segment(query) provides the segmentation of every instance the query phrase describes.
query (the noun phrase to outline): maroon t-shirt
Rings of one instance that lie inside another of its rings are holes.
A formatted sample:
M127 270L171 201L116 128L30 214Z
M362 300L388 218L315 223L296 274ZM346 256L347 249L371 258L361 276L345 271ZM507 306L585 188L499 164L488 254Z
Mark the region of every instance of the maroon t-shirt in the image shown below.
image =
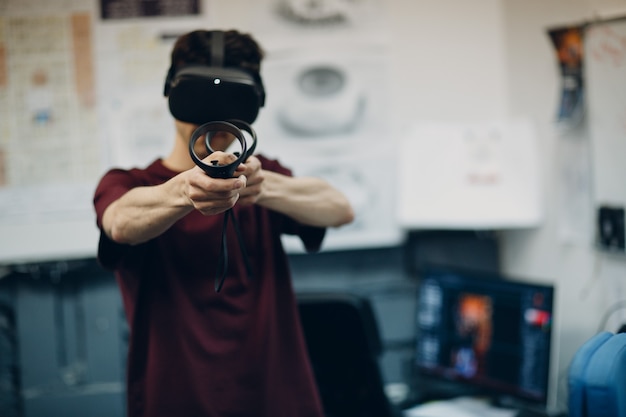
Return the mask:
M308 358L298 316L288 262L280 241L281 233L298 234L308 250L319 250L326 229L301 225L284 215L255 205L233 209L242 234L253 276L249 278L232 222L227 228L228 268L223 287L219 293L215 290L214 281L217 274L224 215L204 216L194 210L158 237L137 246L116 244L102 232L97 257L104 267L115 271L131 331L130 335L127 372L127 390L128 416L198 417L227 416L256 417L322 417L321 404ZM102 179L96 190L94 202L99 227L105 208L131 188L162 183L176 175L158 160L144 170L111 170ZM264 169L290 175L290 171L273 161L259 156Z

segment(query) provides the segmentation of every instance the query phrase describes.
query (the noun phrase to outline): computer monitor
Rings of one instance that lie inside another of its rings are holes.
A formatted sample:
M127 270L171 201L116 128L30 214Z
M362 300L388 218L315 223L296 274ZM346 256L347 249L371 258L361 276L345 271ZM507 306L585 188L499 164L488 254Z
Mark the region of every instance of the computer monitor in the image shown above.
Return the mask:
M420 273L416 317L416 341L415 364L418 375L434 383L445 381L447 386L455 386L457 393L466 391L470 395L486 395L496 400L505 398L512 401L515 406L545 408L547 404L553 312L553 286L516 281L500 276L489 276L471 272L446 269L428 269Z

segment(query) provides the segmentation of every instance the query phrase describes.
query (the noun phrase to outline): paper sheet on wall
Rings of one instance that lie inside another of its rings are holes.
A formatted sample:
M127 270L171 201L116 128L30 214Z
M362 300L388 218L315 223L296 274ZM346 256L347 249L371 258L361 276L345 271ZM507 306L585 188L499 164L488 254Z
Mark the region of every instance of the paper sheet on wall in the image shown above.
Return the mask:
M622 179L626 177L626 165L623 160L626 153L626 81L626 22L626 18L602 23L593 24L586 34L585 46L587 51L586 68L588 91L588 118L594 170L593 185L594 196L596 204L626 205L626 190Z
M99 177L111 166L145 165L163 152L163 144L170 141L173 135L162 90L172 36L197 26L202 17L179 19L139 20L100 22L95 2L77 0L0 0L0 263L61 257L94 256L97 242L97 232L91 200Z
M532 124L527 120L478 123L427 123L416 125L399 146L399 197L398 214L401 225L412 228L468 229L472 230L529 227L537 226L542 218L540 171L538 160L538 149Z
M0 261L46 257L51 252L60 251L83 255L94 248L95 230L91 200L95 180L101 168L97 109L95 105L95 67L93 59L93 27L90 10L81 1L57 0L46 2L4 0L0 6ZM66 226L79 223L85 227L75 234ZM49 235L45 234L52 224L60 226ZM85 230L89 240L81 242L78 236L84 237Z
M99 143L96 139L97 114L94 104L95 85L90 37L92 32L89 15L84 13L66 15L0 18L0 68L4 69L0 81L0 152L3 162L0 177L0 184L3 188L56 183L81 182L86 178L94 178L99 169Z

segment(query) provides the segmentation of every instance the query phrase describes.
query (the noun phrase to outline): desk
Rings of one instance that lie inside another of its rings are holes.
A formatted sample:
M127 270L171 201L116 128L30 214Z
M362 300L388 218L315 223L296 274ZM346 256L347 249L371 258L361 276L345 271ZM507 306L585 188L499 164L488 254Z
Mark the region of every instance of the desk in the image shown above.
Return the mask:
M567 417L567 413L551 414L528 410L519 410L515 408L494 407L488 399L477 397L461 396L448 399L429 401L407 409L403 410L403 417Z
M452 399L440 400L427 402L403 411L404 417L516 417L519 411L515 409L500 408L492 406L487 399L469 397L457 397Z

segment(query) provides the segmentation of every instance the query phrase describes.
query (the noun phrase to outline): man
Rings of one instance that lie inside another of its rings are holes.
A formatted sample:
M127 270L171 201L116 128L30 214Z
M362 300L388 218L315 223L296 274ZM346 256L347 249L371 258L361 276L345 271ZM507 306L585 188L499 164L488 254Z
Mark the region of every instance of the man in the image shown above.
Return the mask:
M171 153L165 159L158 159L145 169L111 170L101 179L94 196L94 204L101 233L98 258L103 267L113 270L120 288L130 328L127 374L127 416L209 417L216 416L319 417L323 415L299 322L287 258L281 245L280 234L298 234L308 251L319 251L326 227L338 227L353 221L353 211L344 195L323 180L309 177L296 178L276 161L260 156L251 156L238 166L232 178L213 178L194 164L189 152L190 137L200 124L214 120L239 119L252 123L262 102L252 104L252 110L238 114L238 106L249 110L251 105L235 92L205 96L200 103L174 99L180 85L176 80L179 73L190 66L214 67L216 56L222 68L245 71L256 81L255 87L263 94L260 76L262 50L251 36L234 31L198 31L182 35L175 43L165 90L175 119L176 135ZM222 289L216 292L214 278L222 253L222 232L227 243L228 260ZM229 208L240 226L242 243L233 228L224 224L224 215ZM203 161L224 160L226 153L217 152ZM212 85L226 85L226 75L221 83L197 84L209 92ZM247 273L246 262L251 267L252 277Z

